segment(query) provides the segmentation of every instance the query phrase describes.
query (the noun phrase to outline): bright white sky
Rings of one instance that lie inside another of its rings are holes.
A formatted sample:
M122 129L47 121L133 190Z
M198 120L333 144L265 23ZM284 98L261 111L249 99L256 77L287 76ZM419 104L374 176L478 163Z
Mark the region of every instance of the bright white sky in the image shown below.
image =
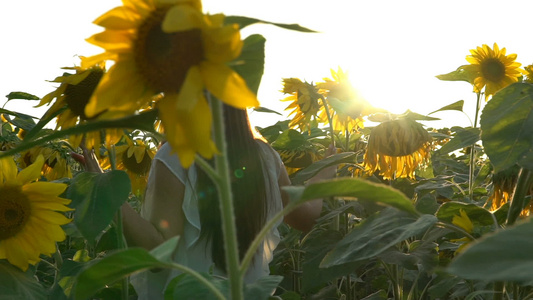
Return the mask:
M285 97L278 91L282 88L281 79L285 77L298 77L303 80L318 82L324 77L330 77L330 69L340 67L349 72L352 81L371 104L399 114L408 109L424 114L459 100L465 100L465 111L473 118L476 98L469 84L462 82L446 82L438 80L433 76L449 72L466 63L465 57L474 47L496 42L510 53L516 53L523 66L533 63L533 46L527 21L527 13L533 9L533 0L512 1L475 0L419 1L299 0L271 0L261 1L239 0L203 0L205 12L248 16L275 22L296 23L321 32L312 34L290 31L267 25L253 25L242 34L262 33L267 39L265 72L259 94L261 105L282 112L288 103L278 101ZM90 55L100 53L101 49L86 43L84 39L102 30L91 22L106 11L122 3L118 0L26 0L22 1L0 1L0 33L1 49L0 98L12 91L25 91L41 97L54 89L54 84L47 82L62 73L61 67L77 64L76 55ZM462 113L454 112L447 114L439 113L435 115L444 119L444 123L427 123L431 126L450 125L468 126L470 122ZM11 101L4 108L39 116L44 110L37 110L22 101ZM272 114L253 113L252 122L262 127L275 123L276 119Z

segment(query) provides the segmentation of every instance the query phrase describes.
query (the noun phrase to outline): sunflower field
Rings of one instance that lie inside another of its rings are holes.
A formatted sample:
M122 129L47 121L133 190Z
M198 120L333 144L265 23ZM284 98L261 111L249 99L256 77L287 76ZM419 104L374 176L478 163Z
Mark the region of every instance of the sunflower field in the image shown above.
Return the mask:
M165 288L164 299L364 299L368 300L455 299L533 299L533 205L533 65L521 66L516 57L497 45L483 45L471 50L462 66L437 78L448 81L462 81L471 84L477 108L470 127L431 128L434 112L463 111L463 99L425 115L410 111L397 115L370 104L350 84L348 72L339 67L312 82L294 78L280 78L286 119L257 130L280 156L293 184L285 189L292 200L259 233L244 256L239 260L223 119L223 104L264 114L282 114L261 106L256 96L264 70L266 38L256 33L241 39L240 29L259 23L305 33L314 31L295 24L279 24L247 17L204 14L200 0L123 0L123 5L105 13L94 21L104 29L86 40L104 50L101 54L80 58L79 66L63 68L48 94L38 96L15 90L7 96L7 101L32 101L48 110L39 118L0 107L0 299L138 299L130 275L143 271L168 269L181 272ZM173 237L151 251L126 245L121 206L126 202L138 211L142 205L151 163L162 141L169 143L186 169L194 163L210 175L218 188L227 271L227 277L199 272L171 260L180 238ZM281 238L270 264L270 275L248 284L243 279L255 252L266 233L298 205L319 198L324 199L321 215L310 232L304 233L284 224L278 226ZM310 183L309 179L325 168L336 166L336 178ZM335 145L336 154L326 156L329 145Z

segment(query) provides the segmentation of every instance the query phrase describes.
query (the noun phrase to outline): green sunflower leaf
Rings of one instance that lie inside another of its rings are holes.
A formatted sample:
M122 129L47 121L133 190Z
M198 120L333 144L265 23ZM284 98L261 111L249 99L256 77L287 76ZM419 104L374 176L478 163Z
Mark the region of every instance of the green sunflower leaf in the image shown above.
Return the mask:
M438 75L436 77L441 80L446 81L467 81L465 82L473 83L473 81L476 76L477 75L470 72L468 72L464 65L460 66L456 70L449 73Z
M454 110L463 112L464 100L460 100L458 101L453 103L445 106L428 114L429 115L430 115L437 112L444 111Z
M63 130L55 132L51 134L43 136L35 135L33 140L26 139L20 144L16 148L0 153L0 158L13 155L20 152L45 143L52 140L64 138L66 136L74 134L78 134L108 128L117 128L140 129L154 134L154 135L158 134L154 129L153 125L157 114L157 110L152 110L138 114L114 120L104 120L85 123L80 125Z
M269 109L265 107L256 107L258 108L253 108L253 111L256 112L269 113L273 113L278 115L282 115L282 114L276 111Z
M20 99L21 100L40 100L40 98L34 95L24 92L12 92L7 95L6 96L8 100Z
M398 209L414 215L419 215L414 206L411 200L399 191L391 187L381 184L374 183L369 181L358 178L337 178L335 179L322 181L304 186L292 186L283 188L289 193L291 201L302 202L320 198L339 197L343 197L347 200L355 200L359 199L394 207Z
M525 285L529 285L533 284L533 278L531 272L533 265L533 239L530 238L533 234L533 219L530 218L525 222L505 230L498 231L494 234L488 235L469 246L453 260L447 269L449 273L457 275L466 279L493 281L507 281L520 283Z
M297 173L290 181L294 184L303 184L307 180L311 178L315 175L321 170L327 167L344 163L355 163L357 155L353 152L345 152L343 153L335 154L312 164Z
M484 226L496 225L498 224L494 224L495 220L492 215L492 213L485 209L474 204L470 204L459 202L452 202L443 203L435 215L441 220L452 224L453 216L460 216L460 210L464 210L465 212L472 221L472 222L477 223Z
M119 208L127 199L131 190L131 184L128 176L124 171L116 170L104 173L93 173L85 172L78 175L73 179L67 191L67 198L72 199L71 207L75 208L74 219L74 223L89 243L93 243L98 235L110 224Z
M235 23L239 25L241 29L247 26L259 23L268 24L276 26L282 28L290 30L295 30L295 31L312 33L316 32L316 31L303 27L297 24L289 24L277 23L265 21L258 19L242 16L227 16L225 19L225 24L233 24Z
M455 131L454 137L437 151L443 154L467 147L469 147L476 143L480 138L480 128L473 128L469 127L467 128L457 127L453 127L451 131Z
M321 263L320 267L330 267L368 259L384 253L400 242L409 238L420 235L437 222L437 217L427 214L418 217L391 208L387 208L373 215L372 215L359 225L355 226L351 232L349 233L326 255Z
M487 104L483 110L480 121L481 129L481 138L486 152L496 172L504 170L518 163L520 165L523 159L526 166L530 166L528 154L533 150L532 144L533 140L533 85L526 83L515 83L497 92Z
M35 271L30 268L27 272L23 272L19 269L13 266L4 260L0 260L0 299L16 299L39 300L49 299L48 298L46 291L40 283L36 279L34 275Z
M250 90L257 94L264 70L265 53L264 50L266 41L264 37L257 34L248 36L244 41L244 44L240 56L231 63L231 67L245 80Z

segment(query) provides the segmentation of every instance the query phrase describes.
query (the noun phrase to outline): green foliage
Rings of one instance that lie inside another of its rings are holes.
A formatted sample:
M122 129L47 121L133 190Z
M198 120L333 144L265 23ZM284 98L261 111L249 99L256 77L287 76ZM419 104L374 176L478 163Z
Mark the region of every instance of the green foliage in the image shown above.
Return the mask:
M248 17L242 16L228 16L224 19L226 24L231 24L236 23L242 28L251 25L260 23L273 25L284 29L293 30L301 32L317 32L310 29L301 26L297 24L287 24L270 22Z
M40 100L40 98L34 95L24 92L12 92L7 95L6 96L8 100L20 99L21 100Z
M496 172L502 171L516 164L521 164L525 155L529 155L532 151L533 133L533 117L531 113L533 109L533 85L526 83L515 83L495 94L485 107L481 116L481 122L482 138L486 153L489 157L493 165ZM529 166L530 160L524 160Z
M119 208L127 199L131 190L131 186L127 174L123 171L116 170L105 173L91 173L85 172L80 174L74 178L67 191L67 197L72 200L71 207L75 208L74 219L74 223L89 243L93 243L98 235L110 224Z
M285 187L285 190L289 193L291 200L297 203L319 198L340 197L352 197L352 200L359 199L370 201L375 203L388 205L412 214L416 216L418 213L414 207L413 202L399 191L384 185L374 183L357 178L340 178L319 182L304 187L298 186Z
M437 112L453 110L459 111L463 112L464 100L460 100L458 101L453 103L445 106L441 108L430 113L428 114L432 114Z
M499 231L482 239L471 245L452 262L447 269L448 272L469 279L495 281L511 281L526 285L533 285L533 278L531 274L531 269L533 266L533 241L531 237L533 233L533 221L530 219L513 227L508 229Z
M322 267L329 267L344 264L350 262L356 262L371 258L384 252L402 241L423 233L433 225L438 220L432 215L424 215L417 217L410 214L401 213L391 208L388 208L379 213L369 217L361 224L353 228L353 230L327 254L321 264Z
M264 37L257 34L249 36L245 39L241 54L237 59L232 62L232 68L246 80L248 86L253 92L257 94L264 70L264 63L265 57L264 53L265 41L266 41Z
M17 268L11 265L6 261L0 261L0 299L21 299L35 300L48 299L46 291L41 284L35 281L32 268L25 272L22 272Z

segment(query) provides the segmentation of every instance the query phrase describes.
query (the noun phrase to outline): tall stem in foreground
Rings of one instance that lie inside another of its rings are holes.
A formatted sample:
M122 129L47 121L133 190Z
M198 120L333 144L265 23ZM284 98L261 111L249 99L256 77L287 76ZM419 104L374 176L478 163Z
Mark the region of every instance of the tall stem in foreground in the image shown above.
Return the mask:
M470 153L469 168L469 197L470 201L473 201L473 192L475 164L475 142L471 147ZM480 106L481 94L479 91L477 94L477 98L475 116L474 121L473 128L477 128L477 123L479 114Z
M328 120L331 137L333 146L335 146L335 142L334 135L335 137L333 124L332 117L329 111L329 107L326 100L322 95L321 97L322 101L326 115Z
M216 175L211 178L217 187L219 197L222 227L224 241L226 264L230 285L231 299L243 300L243 278L239 271L239 260L236 228L232 193L230 179L229 164L227 158L227 149L226 145L222 103L218 100L212 98L208 93L208 98L212 109L213 115L214 139L220 154L215 156L215 169Z

